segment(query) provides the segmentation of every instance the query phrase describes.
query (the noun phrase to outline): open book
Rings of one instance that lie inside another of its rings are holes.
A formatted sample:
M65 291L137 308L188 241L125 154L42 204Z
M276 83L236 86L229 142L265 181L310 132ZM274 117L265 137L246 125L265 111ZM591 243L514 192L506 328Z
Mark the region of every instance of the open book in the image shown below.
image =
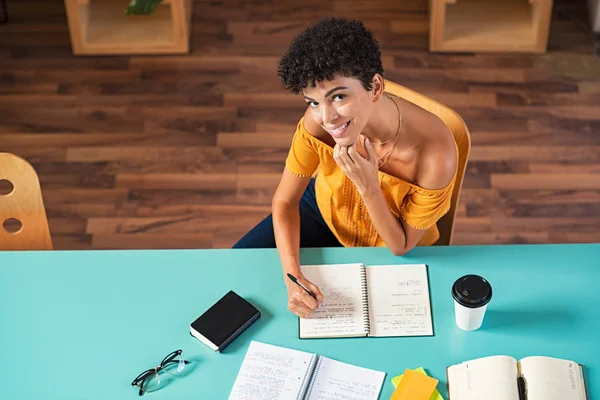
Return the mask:
M508 356L490 356L469 361L448 367L447 372L449 395L449 400L516 400L587 400L582 366L575 362L556 358L537 356L523 358L518 361ZM517 381L519 376L523 377L525 397L521 398Z
M266 399L275 400L332 400L336 399L355 400L378 400L385 377L385 373L333 360L319 355L258 342L252 340L229 397L229 400L262 400Z
M299 318L300 338L355 337L364 336L390 337L395 336L429 336L433 335L427 268L425 264L407 265L390 265L368 266L361 264L333 264L329 265L305 265L300 267L306 279L318 286L324 296L324 300L318 309L314 311L309 318Z

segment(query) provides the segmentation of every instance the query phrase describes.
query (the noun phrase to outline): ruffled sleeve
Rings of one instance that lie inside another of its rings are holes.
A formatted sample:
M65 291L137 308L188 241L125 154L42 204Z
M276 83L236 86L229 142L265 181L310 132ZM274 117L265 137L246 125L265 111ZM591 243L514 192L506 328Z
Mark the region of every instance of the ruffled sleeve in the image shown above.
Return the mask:
M286 167L293 175L304 177L311 177L316 170L319 164L319 155L313 143L310 139L309 134L305 129L303 125L303 119L298 124L296 132L294 134L288 155L286 159Z
M437 190L432 190L415 187L404 199L400 213L404 221L410 226L416 229L423 230L427 230L436 224L436 222L448 212L450 208L453 189L455 180L453 180L447 187Z

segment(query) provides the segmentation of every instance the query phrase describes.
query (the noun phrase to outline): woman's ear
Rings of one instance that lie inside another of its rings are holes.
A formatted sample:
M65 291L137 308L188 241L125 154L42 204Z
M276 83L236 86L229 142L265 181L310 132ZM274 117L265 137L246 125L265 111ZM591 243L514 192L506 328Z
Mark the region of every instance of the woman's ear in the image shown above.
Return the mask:
M379 74L375 74L373 77L372 81L373 101L375 102L379 100L383 95L384 91L384 82L383 77Z

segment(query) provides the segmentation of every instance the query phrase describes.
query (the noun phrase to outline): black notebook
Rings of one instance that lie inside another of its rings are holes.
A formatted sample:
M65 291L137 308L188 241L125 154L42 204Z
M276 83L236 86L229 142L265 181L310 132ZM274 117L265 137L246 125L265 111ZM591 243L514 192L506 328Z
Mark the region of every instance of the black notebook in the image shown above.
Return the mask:
M259 318L261 314L259 310L246 300L231 290L193 322L190 324L190 334L195 337L215 351L220 352L255 321Z

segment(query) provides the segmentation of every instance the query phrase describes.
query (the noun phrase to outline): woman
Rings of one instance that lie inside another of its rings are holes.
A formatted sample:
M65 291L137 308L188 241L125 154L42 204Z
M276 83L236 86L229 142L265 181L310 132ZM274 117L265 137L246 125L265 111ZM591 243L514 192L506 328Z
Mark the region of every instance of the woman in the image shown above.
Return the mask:
M457 167L457 148L451 133L436 116L408 102L384 93L383 69L378 43L360 21L329 18L319 22L296 37L280 61L279 75L286 90L295 94L303 93L307 109L297 126L281 179L272 202L272 214L241 239L234 247L278 247L288 293L288 308L299 317L307 318L324 298L319 288L304 278L300 270L299 247L366 246L387 246L394 255L403 255L416 246L433 244L440 237L435 223L449 210ZM287 278L289 272L316 295L316 300Z

